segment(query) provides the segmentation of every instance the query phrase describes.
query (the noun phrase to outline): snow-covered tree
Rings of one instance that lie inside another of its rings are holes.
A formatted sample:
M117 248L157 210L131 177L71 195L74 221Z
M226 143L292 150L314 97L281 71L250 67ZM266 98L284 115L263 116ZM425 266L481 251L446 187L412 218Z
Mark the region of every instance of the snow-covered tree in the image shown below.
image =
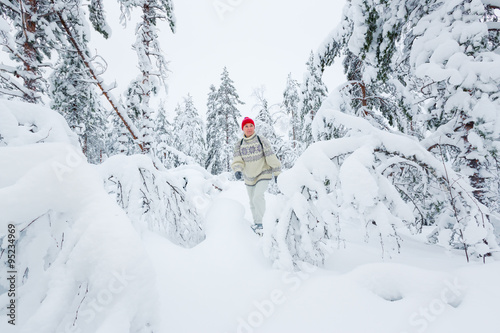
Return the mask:
M161 161L164 167L168 169L174 167L174 159L170 151L170 148L173 142L173 126L167 118L167 112L162 103L157 111L155 119L155 133L156 137L155 141L157 145L155 151L159 160Z
M237 104L244 104L240 100L233 83L229 76L228 70L225 66L221 78L220 88L216 90L214 86L211 85L207 103L207 152L206 169L213 174L221 174L219 173L230 171L230 166L233 156L234 143L238 140L241 129L238 120L241 117L240 112L237 108Z
M2 115L1 135L4 139L0 151L0 160L9 162L0 164L1 178L11 184L0 188L0 224L3 230L0 234L0 257L3 263L7 261L8 245L15 247L16 292L16 312L23 315L16 318L14 331L35 332L88 332L109 331L110 327L126 327L126 332L145 333L144 327L156 331L158 318L155 308L156 298L153 275L154 270L143 247L140 236L125 213L113 200L103 188L104 181L95 166L89 165L81 152L77 136L72 132L62 116L53 110L31 103L8 101L1 99L0 108ZM5 277L0 281L1 309L5 313L9 282ZM106 289L106 306L95 307ZM2 324L2 332L9 331L14 325ZM8 228L15 237L8 242L7 233ZM3 265L1 272L3 278L7 270ZM113 293L109 292L111 283L115 286ZM46 320L50 317L58 320Z
M216 107L217 97L217 90L215 86L211 84L209 93L207 99L207 113L206 111L207 123L206 139L207 149L207 159L205 164L205 168L213 174L219 173L218 167L216 163L217 155L218 150L221 148L222 137L220 132L217 127L218 125L218 119Z
M2 92L8 95L18 97L32 103L40 102L41 95L46 93L46 79L43 75L44 67L48 66L47 60L50 56L53 49L59 49L61 35L61 31L56 23L56 16L53 11L52 2L47 0L26 0L16 1L8 0L0 2L1 15L0 20L4 24L0 24L0 44L11 60L19 65L13 66L1 63L0 68L0 79L5 87ZM12 32L5 28L10 25Z
M408 52L411 47L411 40L412 28L425 13L434 7L434 1L421 2L417 1L403 1L355 0L347 2L344 11L344 19L339 26L330 34L330 41L321 46L318 52L319 61L322 69L331 64L337 58L344 56L344 70L347 77L347 81L343 88L343 98L350 107L345 110L364 118L380 128L394 128L402 132L415 136L422 137L424 130L416 123L420 109L418 105L420 101L408 87L412 84L413 77L409 76ZM406 40L402 36L409 36Z
M78 134L83 153L87 156L89 162L95 163L99 163L104 150L105 138L106 121L102 106L93 84L89 82L85 74L85 70L78 58L71 54L74 52L68 52L67 57L64 57L51 78L51 86L52 108L64 115L71 128Z
M287 78L286 88L283 93L283 100L281 104L281 112L285 114L287 119L288 133L288 140L284 140L278 153L283 169L288 169L292 167L299 156L303 153L305 144L302 141L301 131L303 127L302 120L299 109L300 98L299 93L299 83L291 77L290 73Z
M41 97L48 91L46 87L47 79L43 74L43 68L53 66L49 61L51 55L54 51L61 54L58 59L62 59L68 50L78 57L85 68L88 80L96 85L124 125L136 144L144 151L144 145L136 139L140 136L139 131L129 118L121 104L116 101L110 91L114 86L105 84L101 76L100 67L96 62L96 57L89 52L85 39L81 38L82 34L88 34L86 22L83 18L83 5L80 1L60 2L41 0L26 1L1 1L0 5L2 10L0 34L0 42L4 47L13 62L18 62L19 66L4 63L0 64L0 87L5 94L36 103L41 102ZM89 6L90 20L95 28L105 37L109 36L110 30L104 19L103 3L99 0L91 0ZM168 6L167 16L172 22L171 6Z
M491 224L486 217L487 208L474 198L467 178L453 171L450 164L427 150L420 142L400 133L392 133L374 126L367 120L339 111L340 92L329 97L318 113L315 123L330 123L343 128L345 135L341 138L318 142L310 146L291 169L283 173L278 180L283 197L267 216L264 223L269 229L264 231L267 256L280 267L287 269L299 269L302 262L320 265L335 244L348 236L341 233L346 226L357 225L365 230L366 241L380 243L383 256L390 256L399 251L401 244L398 230L405 227L417 233L428 221L436 227L429 237L430 242L440 240L443 245L464 250L467 257L484 258L499 249Z
M253 107L254 111L257 110L257 115L254 120L256 128L256 133L263 136L268 139L277 157L280 161L282 165L282 169L286 169L290 168L303 151L303 145L299 142L285 138L277 133L275 128L276 122L273 118L277 113L271 114L271 107L269 105L267 100L264 95L264 88L259 89L255 89L253 95L257 102Z
M322 80L321 73L315 54L311 51L310 57L306 64L307 70L305 74L301 85L300 92L301 93L299 107L302 125L301 134L302 141L308 146L314 141L311 128L311 124L322 102L327 95L327 89Z
M297 81L292 78L290 73L287 78L286 88L283 93L282 107L290 119L290 123L289 138L293 141L294 148L297 141L300 141L301 137L301 131L302 127L301 119L299 111L299 104L300 100L299 93L299 85Z
M135 152L133 143L130 137L130 134L125 127L123 123L116 115L117 114L112 113L107 117L106 136L107 156L111 156L117 154L130 155Z
M106 39L110 38L111 33L111 29L108 25L105 18L105 14L103 4L103 0L91 0L89 7L88 5L89 15L89 19L94 29L99 33Z
M475 197L482 203L488 206L497 198L496 189L491 187L493 175L498 172L495 159L500 146L498 141L500 137L498 108L500 108L499 92L500 82L500 73L492 72L490 68L500 67L500 55L496 52L500 44L491 42L488 25L484 18L486 14L484 4L478 0L471 0L452 3L444 3L434 11L423 17L414 30L415 38L410 56L410 65L416 76L422 83L422 95L428 100L424 106L427 116L424 123L434 133L423 142L431 150L436 149L436 153L440 153L439 146L452 148L446 150L455 161L455 169L468 177ZM433 36L429 25L442 30L440 36ZM425 45L426 52L416 52ZM430 49L429 45L435 45L436 49Z
M499 75L488 70L498 62L498 55L490 51L497 48L491 41L483 3L475 0L410 2L402 1L353 0L348 2L344 11L345 20L331 35L332 40L319 50L320 64L326 66L340 55L345 55L345 68L349 80L344 91L333 96L324 106L368 120L373 126L388 133L401 132L411 136L423 148L435 153L434 159L442 163L441 169L428 158L421 160L405 157L407 167L392 170L387 176L405 201L413 204L418 212L415 216L423 224L436 225L436 235L447 239L452 246L469 250L479 257L487 254L498 245L491 237L487 194L498 193L498 188L492 191L487 178L498 173L498 169L491 168L497 147L494 139L500 136L494 125L498 123L496 114L492 112L498 99ZM314 121L314 132L317 139L324 140L352 135L351 125L339 121L339 117L324 114ZM386 152L390 156L401 158L400 152L387 152L387 143L383 148L378 148L378 152ZM412 183L423 184L423 188L414 187ZM426 133L427 138L419 142ZM356 132L365 130L357 127Z
M206 159L205 131L203 122L196 108L193 103L192 97L188 94L184 101L182 106L177 108L173 126L173 145L176 149L193 158L198 164L203 165Z
M82 60L78 57L77 52L71 44L66 44L66 52L61 52L59 61L50 79L50 87L51 107L64 115L71 128L78 134L83 153L87 156L89 162L98 163L102 161L102 156L104 152L106 121L104 112L94 84L89 79L89 75L85 65ZM73 10L68 9L66 12L66 20L73 27L74 37L80 45L84 45L89 41L84 28L84 21L81 10L74 6Z
M257 109L257 115L254 120L257 133L267 138L275 151L280 145L282 140L278 136L274 128L274 122L272 118L269 105L267 100L264 95L265 91L263 87L262 88L254 90L253 95L257 103L254 105L253 110Z
M140 140L144 153L148 153L154 145L154 125L152 117L153 111L150 104L150 100L152 96L158 93L157 89L159 85L167 86L165 82L167 74L167 62L164 57L159 42L158 31L156 26L158 21L165 20L168 22L172 32L175 33L175 19L173 15L173 5L171 0L142 0L138 1L120 0L122 7L122 18L129 16L132 8L136 7L141 9L142 13L141 19L136 28L136 40L133 47L137 54L140 73L136 79L132 81L127 92L127 104L128 108L140 122Z
M482 76L483 71L478 64L490 65L497 61L491 51L498 48L495 38L498 34L489 2L473 1L457 1L445 3L441 1L415 2L395 1L388 3L376 1L353 1L348 3L345 17L349 17L337 31L332 34L332 41L320 52L324 64L331 60L331 56L339 46L343 49L354 68L357 75L349 79L363 80L362 85L364 89L362 96L350 92L351 100L360 100L364 103L361 108L352 103L350 108L359 114L379 116L378 123L396 126L400 131L422 139L426 130L435 133L422 143L439 155L443 150L438 148L439 141L448 157L456 160L455 169L469 175L477 199L490 206L493 200L487 198L492 189L484 189L489 182L484 175L499 172L488 167L496 164L485 156L495 156L496 147L487 143L495 141L483 134L489 132L495 137L494 131L480 129L484 114L474 116L476 105L481 104L480 110L491 109L485 95L494 103L499 80L494 75ZM486 138L486 144L478 144L489 148L476 147L478 140L469 140L468 135ZM442 31L437 37L433 35L436 30ZM348 15L362 12L364 16ZM496 121L490 117L489 123ZM473 76L481 79L472 80Z
M137 155L129 156L117 155L105 161L100 167L105 176L105 186L110 194L115 198L119 206L123 208L132 222L138 230L151 230L164 236L175 244L186 247L192 247L204 240L205 236L196 207L190 200L184 188L184 180L168 172L161 172L153 164L149 156Z

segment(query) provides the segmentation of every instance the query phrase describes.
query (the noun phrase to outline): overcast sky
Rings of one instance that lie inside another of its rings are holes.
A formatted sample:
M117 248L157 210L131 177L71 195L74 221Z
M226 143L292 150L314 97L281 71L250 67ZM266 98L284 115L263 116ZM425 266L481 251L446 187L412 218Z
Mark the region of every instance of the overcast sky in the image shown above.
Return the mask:
M282 96L288 73L292 73L293 78L301 82L311 49L315 51L340 21L344 0L174 0L177 29L175 34L171 33L166 25L161 26L161 44L166 57L170 62L170 76L168 82L167 109L173 117L173 109L188 93L192 95L196 107L201 114L205 113L207 97L211 83L218 87L223 67L226 66L242 101L246 103L240 109L243 116L256 114L251 109L256 102L251 96L254 89L265 85L267 99L270 104L281 102ZM108 70L104 76L107 81L117 80L120 88L113 92L116 96L123 91L134 76L138 74L136 56L131 48L134 38L135 23L129 23L125 30L118 22L116 8L109 8L111 3L105 3L113 33L110 41L104 42L97 37L93 37L93 52L97 51L108 63ZM327 71L324 78L325 82L330 89L342 82L342 73L338 65Z

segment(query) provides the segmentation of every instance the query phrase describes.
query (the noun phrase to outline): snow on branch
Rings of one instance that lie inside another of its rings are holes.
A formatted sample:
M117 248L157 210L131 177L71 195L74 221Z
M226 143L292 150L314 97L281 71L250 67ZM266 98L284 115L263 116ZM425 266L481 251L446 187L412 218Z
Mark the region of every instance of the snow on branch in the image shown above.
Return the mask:
M178 245L186 247L192 247L204 240L205 236L196 207L191 201L184 188L184 184L180 178L176 177L170 172L157 170L148 156L140 155L129 156L117 155L108 159L100 167L105 184L110 194L114 196L118 204L124 209L134 225L138 230L149 229L162 235Z
M500 31L500 22L486 22L486 24L488 28L488 30L489 30L492 31L490 30Z
M93 67L90 59L86 55L81 45L77 41L69 25L66 21L64 13L60 11L55 11L58 17L63 31L67 34L68 39L75 49L80 58L89 71L90 76L94 79L97 85L114 110L125 126L128 131L131 135L142 151L145 151L142 143L138 141L140 131L135 126L125 111L109 92L109 90L104 86L102 77L101 78Z
M189 156L182 152L169 145L165 144L161 146L162 150L163 151L168 152L170 157L174 158L176 161L182 164L197 164L197 163L193 157Z
M43 106L17 101L11 101L0 99L0 146L18 146L43 142L45 143L56 142L64 142L72 145L79 148L78 138L71 130L64 119L61 115Z
M279 176L279 185L282 195L277 206L265 218L265 252L277 267L289 270L298 270L303 262L321 266L336 242L340 243L343 238L341 230L355 228L365 234L365 242L376 241L380 243L383 258L399 252L402 240L397 230L406 228L415 233L422 232L425 225L435 228L428 238L429 242L444 241L446 247L465 250L466 256L484 257L499 249L492 228L487 218L488 209L477 201L472 194L473 190L464 177L456 173L415 138L406 135L377 128L364 119L340 112L338 93L333 94L324 102L313 123L314 136L335 138L334 133L343 133L343 137L315 143L308 148L291 169Z
M496 8L500 8L500 0L481 0L484 5L489 6Z
M315 137L329 137L340 126L344 134L344 138L315 143L317 147L333 161L338 158L340 152L348 154L331 170L339 170L329 182L339 184L336 188L337 193L342 193L342 201L337 202L342 222L345 212L351 210L350 218L369 224L371 220L376 222L378 228L385 232L385 238L397 237L396 229L404 225L414 232L420 232L423 226L435 226L435 231L428 241L437 241L438 233L447 238L449 247L468 250L468 254L483 258L491 252L499 249L494 237L492 226L486 217L489 213L488 209L474 198L473 191L465 176L457 173L438 156L428 150L435 140L420 142L416 139L400 133L395 133L373 127L367 120L340 112L338 103L342 100L333 93L319 111L314 123ZM311 166L310 171L319 170L318 166ZM319 175L315 177L324 180L324 176ZM387 222L380 226L379 221Z

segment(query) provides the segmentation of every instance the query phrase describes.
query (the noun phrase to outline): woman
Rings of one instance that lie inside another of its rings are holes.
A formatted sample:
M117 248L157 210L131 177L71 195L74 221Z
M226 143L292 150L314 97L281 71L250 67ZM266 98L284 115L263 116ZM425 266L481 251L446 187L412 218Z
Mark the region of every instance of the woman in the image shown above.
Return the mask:
M259 136L255 133L255 122L246 116L242 122L243 138L235 144L233 157L233 161L231 166L237 179L244 178L249 198L251 210L254 222L252 228L257 234L262 234L262 219L266 208L264 194L273 175L276 181L277 177L281 171L281 164L273 151L269 142L266 138Z

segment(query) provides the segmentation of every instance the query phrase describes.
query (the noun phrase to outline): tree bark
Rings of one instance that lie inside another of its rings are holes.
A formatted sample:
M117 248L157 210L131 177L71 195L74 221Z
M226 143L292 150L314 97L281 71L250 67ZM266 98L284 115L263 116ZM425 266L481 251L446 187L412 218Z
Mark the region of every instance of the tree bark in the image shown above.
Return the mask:
M33 64L36 64L36 51L33 44L33 38L36 32L36 23L32 18L32 14L36 14L38 6L38 0L27 0L26 4L24 7L22 1L19 1L22 18L21 19L23 26L24 41L23 46L24 60L23 62L25 71L32 74L31 75L23 77L24 81L24 85L30 92L34 92L38 91L37 81L39 76L37 67ZM24 98L31 103L36 103L38 99L35 94L28 95L25 93Z

